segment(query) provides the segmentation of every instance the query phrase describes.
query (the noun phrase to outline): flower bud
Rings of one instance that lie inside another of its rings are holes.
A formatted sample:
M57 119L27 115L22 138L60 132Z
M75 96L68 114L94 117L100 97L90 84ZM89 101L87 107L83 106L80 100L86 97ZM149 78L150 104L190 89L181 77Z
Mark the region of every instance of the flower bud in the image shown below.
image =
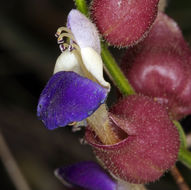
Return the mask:
M93 148L98 160L109 170L113 176L132 183L148 183L157 180L168 169L174 165L177 158L180 143L179 140L179 135L176 128L170 120L166 111L163 106L148 97L136 95L132 95L120 100L117 104L112 107L110 115L112 129L116 134L120 140L118 143L111 145L106 145L102 144L95 134L89 129L86 132L86 139Z
M157 6L159 0L145 0L144 2L141 0L130 0L132 1L126 0L93 0L92 5L91 11L91 15L100 33L101 33L108 43L115 46L122 47L131 46L137 43L145 37L156 17L158 7Z

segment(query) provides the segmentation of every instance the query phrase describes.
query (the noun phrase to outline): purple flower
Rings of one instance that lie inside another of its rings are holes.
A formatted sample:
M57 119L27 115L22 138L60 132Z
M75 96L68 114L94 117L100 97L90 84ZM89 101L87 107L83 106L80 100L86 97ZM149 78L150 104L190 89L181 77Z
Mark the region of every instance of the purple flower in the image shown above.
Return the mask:
M85 161L76 164L60 168L58 168L55 172L55 174L65 185L69 187L73 187L84 188L90 190L115 190L116 188L116 183L97 163L90 161Z
M95 190L126 190L131 189L135 186L139 186L139 190L140 189L144 190L144 186L140 185L136 185L127 183L123 181L114 179L104 170L96 163L92 161L86 161L78 163L68 166L59 168L55 171L55 175L59 178L64 185L70 188L80 189Z
M37 110L37 115L43 122L48 129L54 129L58 127L63 127L71 123L81 121L91 115L105 100L110 89L110 84L103 79L103 65L100 53L100 43L97 31L95 27L88 18L87 18L77 10L73 10L69 12L67 24L68 28L62 27L58 29L56 34L62 52L56 62L54 70L54 75L52 76L42 92L39 99ZM69 38L69 43L67 43L66 38Z

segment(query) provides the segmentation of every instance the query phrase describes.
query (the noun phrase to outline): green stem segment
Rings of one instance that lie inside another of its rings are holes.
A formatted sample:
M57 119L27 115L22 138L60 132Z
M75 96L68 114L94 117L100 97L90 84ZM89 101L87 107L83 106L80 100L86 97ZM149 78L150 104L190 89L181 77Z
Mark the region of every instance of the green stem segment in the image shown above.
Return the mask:
M76 6L79 11L88 17L89 15L88 7L86 1L84 0L74 0Z
M102 48L102 53L101 51L102 58L106 67L108 71L110 76L112 77L113 81L123 95L130 95L135 94L135 92L134 90L118 66L118 65L113 57L109 51L106 44L104 43L101 44Z
M128 95L135 94L135 92L134 90L122 72L118 66L118 65L113 57L109 51L107 45L104 43L101 44L102 48L102 52L101 53L103 60L108 72L112 79L115 84L121 92L124 95ZM177 121L173 121L177 128L179 132L181 144L178 157L181 162L191 169L191 152L189 152L186 148L186 141L185 134L180 123ZM78 10L87 16L89 16L87 4L85 0L74 0L77 8Z
M186 136L183 129L181 125L178 121L173 121L173 122L177 128L179 132L180 140L181 143L180 146L178 157L179 161L180 161L189 168L191 169L191 152L186 149Z
M181 162L186 166L191 169L191 152L184 148L180 148L178 157Z
M173 122L174 124L177 128L179 132L180 139L181 145L180 146L180 150L182 148L186 149L186 145L187 147L186 142L186 136L183 129L181 125L178 121L174 120Z

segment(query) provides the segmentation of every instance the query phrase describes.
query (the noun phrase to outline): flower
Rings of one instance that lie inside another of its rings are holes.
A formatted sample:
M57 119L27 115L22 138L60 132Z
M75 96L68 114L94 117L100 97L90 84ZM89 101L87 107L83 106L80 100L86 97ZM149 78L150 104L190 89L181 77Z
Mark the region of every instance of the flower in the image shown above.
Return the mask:
M52 76L42 92L39 99L37 110L37 115L43 122L48 129L53 129L65 126L71 123L80 121L91 115L105 100L110 89L110 84L103 79L103 65L100 53L100 43L98 34L95 26L91 23L89 19L87 18L77 10L71 10L68 16L67 27L60 27L57 31L56 35L62 52L56 62L54 70L54 75ZM66 43L66 38L68 38L70 42Z
M93 131L88 126L85 136L88 143L92 146L97 158L100 162L113 176L132 183L148 183L156 180L163 175L163 173L174 165L177 159L180 145L179 134L177 129L170 120L166 110L163 106L149 97L137 95L131 95L117 102L110 110L110 124L111 128L115 133L119 140L117 143L110 145L103 144Z
M70 188L84 189L93 190L122 190L135 189L130 187L136 186L133 184L130 184L117 179L117 181L113 178L95 162L91 161L84 161L68 166L59 168L55 170L55 174L61 181L66 186ZM144 190L144 187L141 185L137 185L141 188L138 188Z

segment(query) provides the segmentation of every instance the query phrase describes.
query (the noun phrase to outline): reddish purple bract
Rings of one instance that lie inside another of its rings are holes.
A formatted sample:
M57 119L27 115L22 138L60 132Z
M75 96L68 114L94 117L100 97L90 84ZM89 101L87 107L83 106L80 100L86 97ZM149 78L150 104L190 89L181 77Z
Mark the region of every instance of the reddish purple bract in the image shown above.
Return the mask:
M179 147L179 135L177 129L170 120L166 111L160 104L145 96L133 95L135 96L129 96L119 101L111 110L111 126L115 129L116 135L120 136L121 141L112 145L103 145L89 128L86 132L86 138L88 142L93 148L97 157L110 172L121 179L134 183L146 183L157 180L168 169L173 166L177 158Z
M173 119L180 119L189 114L191 114L191 70L191 66L189 62L191 55L189 48L187 44L183 38L182 34L176 23L170 18L163 13L159 13L157 18L147 38L140 44L137 47L129 49L124 57L121 67L127 77L137 93L141 93L149 96L154 97L168 109L170 114Z
M156 17L157 11L158 0L144 0L144 2L141 0L130 0L132 1L126 0L93 0L92 5L91 13L93 20L98 28L99 31L110 44L120 47L130 46L135 44L141 40L146 35L154 21Z

